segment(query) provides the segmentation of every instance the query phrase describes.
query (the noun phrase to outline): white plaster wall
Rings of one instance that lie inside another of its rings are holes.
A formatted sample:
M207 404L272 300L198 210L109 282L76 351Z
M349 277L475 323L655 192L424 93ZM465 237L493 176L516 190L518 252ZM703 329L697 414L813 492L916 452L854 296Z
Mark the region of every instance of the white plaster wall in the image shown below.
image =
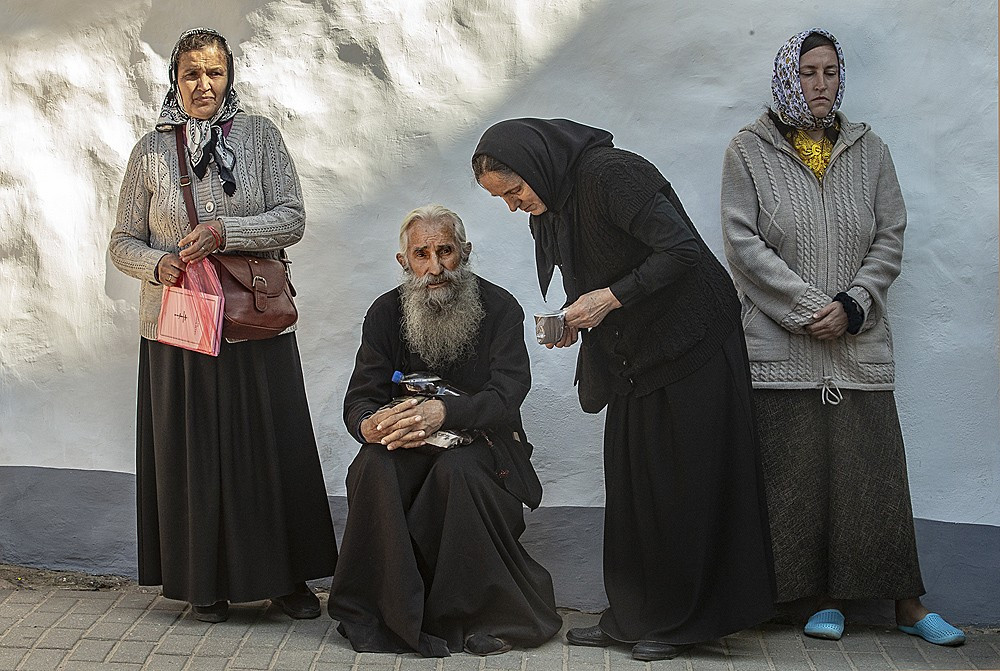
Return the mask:
M152 125L166 86L165 61L179 31L208 24L227 34L236 51L238 84L248 110L267 114L279 124L294 155L306 194L309 223L305 239L291 250L301 313L299 341L330 494L339 494L356 446L342 429L341 406L366 306L396 281L395 232L400 217L415 205L437 200L460 212L470 229L478 272L512 290L529 314L541 307L525 214L513 215L473 183L467 161L482 129L513 115L564 116L612 130L619 145L646 155L670 178L709 244L721 255L717 202L722 154L731 136L769 102L770 63L778 46L796 30L820 24L841 38L847 58L846 115L870 122L891 147L910 213L902 275L890 294L898 368L898 398L907 446L915 515L945 521L1000 525L1000 418L998 408L997 1L869 2L650 0L219 0L212 3L190 0L7 0L0 8L0 464L133 472L138 283L114 270L105 251L130 146ZM571 385L575 352L531 348L535 384L524 409L547 505L602 505L601 438L602 418L582 414ZM549 303L563 299L556 280Z

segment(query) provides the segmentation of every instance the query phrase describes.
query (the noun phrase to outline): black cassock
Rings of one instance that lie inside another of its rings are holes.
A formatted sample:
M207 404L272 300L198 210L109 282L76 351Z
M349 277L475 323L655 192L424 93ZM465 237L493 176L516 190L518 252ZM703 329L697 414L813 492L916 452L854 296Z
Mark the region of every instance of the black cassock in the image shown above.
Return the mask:
M434 371L469 395L445 398L446 416L442 428L479 429L486 433L468 445L446 449L429 446L391 451L378 444L363 444L347 475L349 513L328 608L357 652L416 652L436 658L462 650L465 637L474 633L490 634L521 646L540 645L560 629L549 573L529 556L518 540L524 529L523 504L535 509L541 500L541 486L529 460L532 448L524 435L519 408L530 387L530 370L523 329L524 314L516 299L503 289L478 277L485 313L473 355L450 369ZM345 422L350 432L361 444L360 421L402 392L391 380L394 369L409 373L429 368L402 340L400 293L396 288L379 297L367 312L355 367L345 399Z

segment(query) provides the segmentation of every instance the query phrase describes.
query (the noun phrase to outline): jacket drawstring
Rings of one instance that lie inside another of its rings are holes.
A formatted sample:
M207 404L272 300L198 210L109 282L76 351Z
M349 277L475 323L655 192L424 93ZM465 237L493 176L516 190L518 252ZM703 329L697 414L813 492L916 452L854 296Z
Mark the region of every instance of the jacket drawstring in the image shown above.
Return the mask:
M822 404L838 405L843 398L842 392L833 380L831 376L825 376L823 379L823 386L821 390Z

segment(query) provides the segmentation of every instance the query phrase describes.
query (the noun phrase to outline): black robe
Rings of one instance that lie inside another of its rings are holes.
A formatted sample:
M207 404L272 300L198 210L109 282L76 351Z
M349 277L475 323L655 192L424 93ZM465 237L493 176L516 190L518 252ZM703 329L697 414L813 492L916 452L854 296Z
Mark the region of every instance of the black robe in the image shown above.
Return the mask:
M540 503L541 486L530 462L531 446L524 434L519 409L530 387L529 361L524 341L523 312L513 295L478 277L485 313L472 357L446 370L436 371L469 395L443 399L447 410L443 428L482 429L487 435L471 444L446 450L429 446L391 451L379 444L364 444L349 470L347 480L349 514L328 608L357 652L418 652L425 656L443 656L462 649L465 637L474 633L490 634L522 646L540 645L560 629L549 573L527 554L518 541L524 527L522 503L534 508ZM379 297L367 312L354 372L345 399L345 422L352 435L363 444L360 428L362 420L402 392L391 380L393 371L414 372L429 369L406 345L401 334L400 291L395 289Z

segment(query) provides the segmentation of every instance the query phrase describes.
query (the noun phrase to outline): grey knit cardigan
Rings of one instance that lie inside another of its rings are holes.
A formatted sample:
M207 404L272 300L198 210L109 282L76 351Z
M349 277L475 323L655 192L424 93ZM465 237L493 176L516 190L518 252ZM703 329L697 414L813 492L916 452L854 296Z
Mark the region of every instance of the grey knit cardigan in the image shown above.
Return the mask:
M231 197L225 194L213 159L204 178L199 179L192 173L195 203L200 221L218 220L222 223L223 251L235 251L277 258L281 250L300 240L304 232L305 216L301 188L294 164L276 126L264 117L239 113L234 118L227 140L236 155L237 192ZM134 147L126 169L119 197L116 225L111 235L109 250L112 261L119 270L140 280L139 329L141 337L155 339L162 292L154 273L157 262L169 252L179 253L178 241L191 230L179 184L179 170L173 133L152 131L143 136Z
M904 203L888 148L864 123L851 123L839 112L840 133L823 180L818 180L766 115L739 131L725 153L722 183L721 213L725 251L740 298L754 387L777 389L839 388L886 391L895 388L891 333L886 316L886 292L900 271L906 215ZM805 329L816 310L830 303L838 292L848 292L864 310L865 318L860 333L823 341L811 337Z

